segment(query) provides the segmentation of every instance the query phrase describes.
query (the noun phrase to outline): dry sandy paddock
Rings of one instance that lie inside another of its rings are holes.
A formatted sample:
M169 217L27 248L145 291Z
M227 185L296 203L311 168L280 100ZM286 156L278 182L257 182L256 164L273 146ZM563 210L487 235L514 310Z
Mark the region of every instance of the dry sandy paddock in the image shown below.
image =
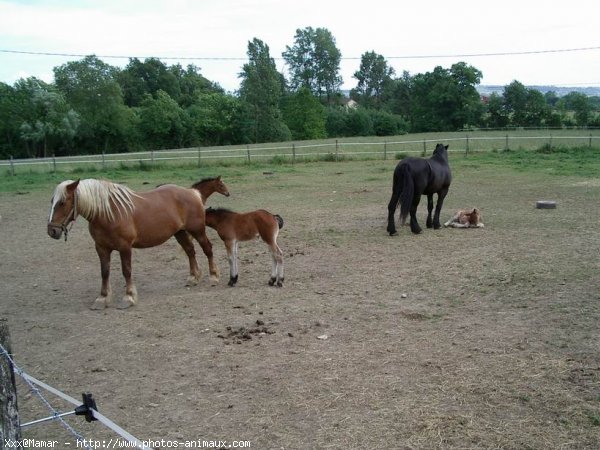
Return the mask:
M44 228L51 189L0 195L0 250L1 316L8 318L16 361L28 373L78 399L83 391L92 392L102 413L142 440L195 440L250 441L252 449L421 449L444 448L569 449L598 448L600 429L600 283L598 215L600 184L581 178L529 176L506 170L479 168L476 179L464 169L458 170L442 213L444 221L459 207L482 207L485 229L425 231L416 237L404 226L396 237L386 236L385 225L394 161L314 164L266 175L256 169L238 169L223 177L233 196L211 198L208 203L243 210L265 208L282 215L286 223L278 240L285 253L285 287L268 287L270 258L263 243L242 243L238 287L227 287L228 271L224 248L215 233L210 234L222 276L219 286L209 286L205 256L198 256L205 275L200 285L186 289L187 260L173 239L161 247L134 251L133 271L141 301L128 311L87 309L100 290L99 263L84 219L79 219L66 242L49 239ZM19 403L22 423L48 414L42 404L19 382ZM26 429L24 437L74 442L57 423ZM117 436L101 425L73 417L68 421L88 439L109 439ZM113 254L112 287L116 296L124 292L118 257ZM557 210L535 210L536 199L557 200ZM71 408L48 393L47 397L62 411ZM418 210L424 228L425 203ZM162 183L149 173L148 184Z

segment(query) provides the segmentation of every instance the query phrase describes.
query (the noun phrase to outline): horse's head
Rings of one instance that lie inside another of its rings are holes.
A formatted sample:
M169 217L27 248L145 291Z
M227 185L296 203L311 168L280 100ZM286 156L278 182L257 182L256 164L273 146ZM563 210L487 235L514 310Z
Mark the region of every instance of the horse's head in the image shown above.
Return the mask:
M231 195L230 194L227 187L223 181L222 182L221 176L217 176L215 180L215 191L227 197Z
M444 145L440 143L438 143L435 148L433 152L433 155L437 155L444 156L447 158L447 152L449 145Z
M51 204L47 227L47 231L49 236L55 239L60 239L64 231L66 240L68 232L67 226L77 218L77 196L76 192L79 184L79 180L76 181L68 180L59 184L55 189L51 200Z
M473 208L473 210L471 214L470 215L470 223L475 225L481 222L482 217L480 212L477 208Z

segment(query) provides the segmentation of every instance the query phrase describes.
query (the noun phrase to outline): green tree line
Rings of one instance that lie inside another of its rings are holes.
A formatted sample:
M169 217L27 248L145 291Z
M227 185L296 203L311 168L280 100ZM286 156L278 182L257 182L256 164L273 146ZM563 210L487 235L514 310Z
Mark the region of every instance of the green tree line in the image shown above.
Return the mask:
M543 94L514 81L501 92L482 99L476 89L483 75L478 69L463 62L454 63L450 68L435 67L433 71L411 75L407 72L398 75L382 55L370 50L362 55L359 68L353 75L357 83L347 97L342 93L340 69L341 53L328 29L307 27L296 31L293 44L282 53L289 73L280 73L266 43L256 38L248 43L248 61L241 67L239 91L227 92L216 82L206 79L198 66L168 65L155 58L131 59L124 68L113 67L93 55L54 68L54 83L47 83L34 77L19 80L12 85L0 82L0 158L38 157L173 148L314 139L351 136L396 135L412 132L451 131L470 128L600 126L600 99L574 92L562 97L553 92Z

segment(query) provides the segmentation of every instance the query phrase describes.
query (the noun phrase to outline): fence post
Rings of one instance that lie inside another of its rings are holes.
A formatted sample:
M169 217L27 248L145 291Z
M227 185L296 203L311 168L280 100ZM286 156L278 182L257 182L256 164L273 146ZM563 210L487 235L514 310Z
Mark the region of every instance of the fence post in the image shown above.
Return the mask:
M294 164L296 159L296 156L295 143L292 143L292 164Z
M56 158L54 154L52 155L53 165L53 172L56 173Z
M201 149L202 148L198 147L198 167L202 166L201 165Z
M339 146L337 138L335 142L336 143L335 148L335 159L337 163L338 159Z
M251 162L250 147L248 143L247 148L247 158L249 163Z
M465 156L468 156L469 152L469 137L470 136L466 135L466 149Z
M13 158L11 154L10 159L10 171L12 176L14 176L15 175L14 164Z
M424 138L423 143L423 148L422 157L425 157L426 155L426 141Z
M151 154L151 165L154 166L154 152L152 149Z
M505 143L505 150L509 150L509 137L507 133Z
M589 148L593 147L592 146L592 133L590 133L589 140Z
M14 371L12 364L3 354L0 354L0 432L2 441L0 447L4 448L5 443L9 440L15 441L21 439L21 435L19 421L16 389ZM6 318L0 318L0 343L10 356L11 353L10 337Z
M106 169L105 153L103 149L102 154L102 170L105 171Z
M387 160L387 141L384 141L384 160Z

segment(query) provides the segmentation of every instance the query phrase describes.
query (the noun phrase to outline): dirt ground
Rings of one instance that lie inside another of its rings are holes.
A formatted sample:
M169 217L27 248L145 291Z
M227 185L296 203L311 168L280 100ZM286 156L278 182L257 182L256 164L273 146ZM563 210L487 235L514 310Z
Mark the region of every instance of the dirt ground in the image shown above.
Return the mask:
M475 178L467 169L458 170L441 216L444 221L459 207L482 207L485 229L444 229L415 236L404 226L396 237L386 236L385 227L394 161L331 164L276 174L251 173L225 178L233 196L211 198L208 203L240 210L263 208L282 215L286 222L278 240L285 253L285 287L268 287L271 260L265 245L255 241L240 245L240 278L236 288L227 287L228 267L223 246L214 232L210 234L221 272L221 284L210 287L205 257L198 255L205 277L200 285L186 289L187 259L174 240L156 248L134 251L133 268L140 304L128 310L92 311L88 307L100 290L99 264L85 220L79 219L66 242L49 239L45 231L50 190L0 195L0 283L2 287L0 315L8 319L16 362L28 373L74 397L92 391L100 412L141 440L165 440L162 449L198 440L217 441L249 441L252 449L433 449L437 448L570 449L598 448L600 427L600 321L598 204L600 184L593 180L521 174L505 170L479 168ZM42 403L19 381L19 405L22 423L48 415ZM57 423L25 429L24 437L74 443L74 438ZM119 437L100 424L69 417L68 422L86 438L98 441ZM115 296L124 290L117 254L113 255L111 280ZM557 210L535 210L535 200L557 200ZM72 408L50 394L44 394L60 411ZM418 209L423 228L426 199Z

